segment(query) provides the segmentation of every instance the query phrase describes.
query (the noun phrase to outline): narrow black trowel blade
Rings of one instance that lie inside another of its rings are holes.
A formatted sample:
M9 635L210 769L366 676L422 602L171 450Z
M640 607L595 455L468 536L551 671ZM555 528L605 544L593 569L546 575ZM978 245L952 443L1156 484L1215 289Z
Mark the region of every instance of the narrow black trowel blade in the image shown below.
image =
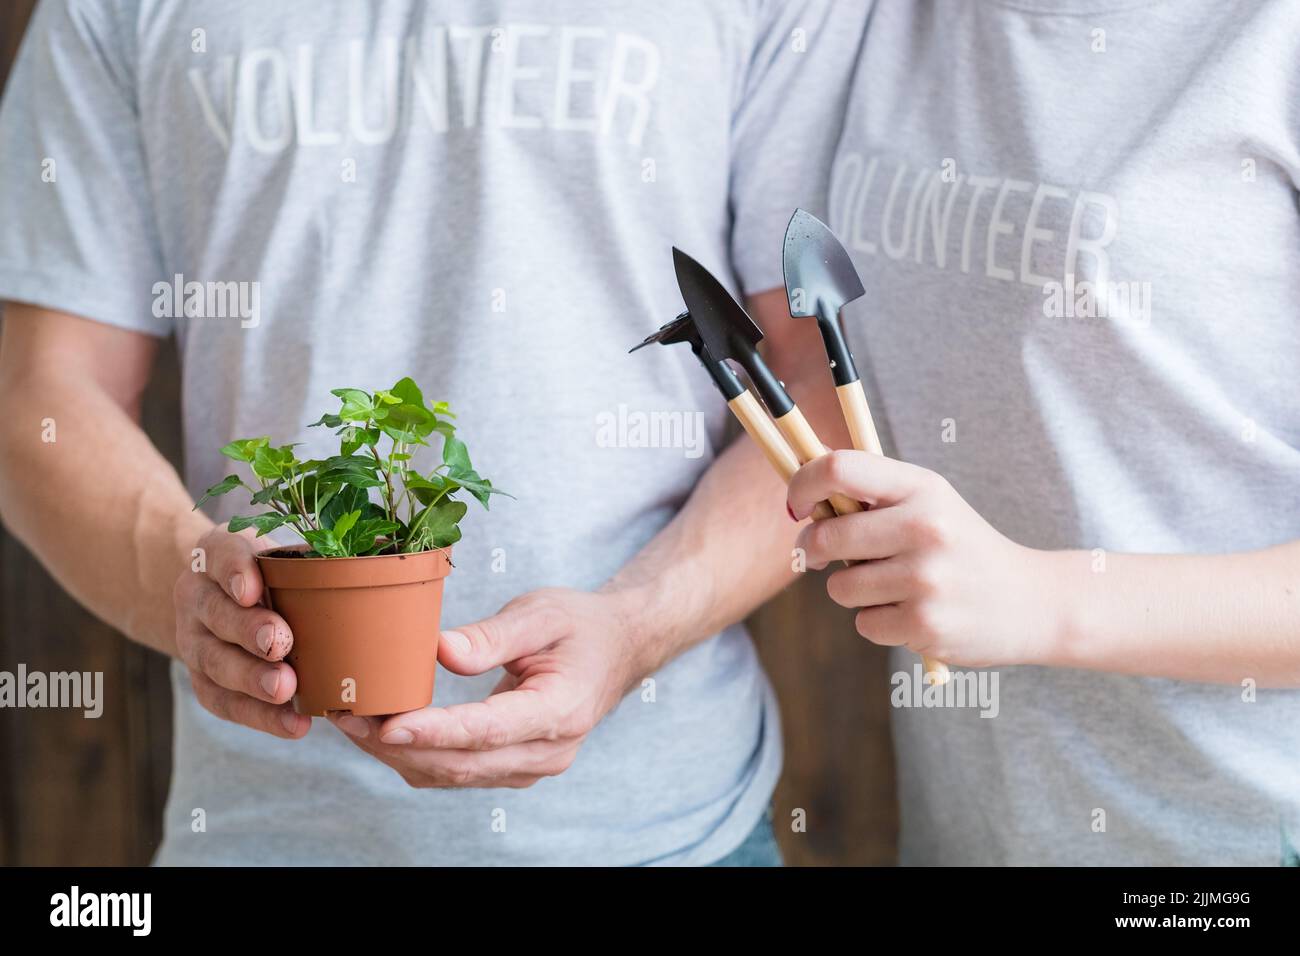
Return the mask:
M828 226L806 210L797 209L790 220L785 234L783 256L784 277L790 313L795 317L817 316L819 301L822 305L822 317L834 318L843 305L865 295L865 289L848 253Z
M679 287L688 312L705 343L708 352L718 360L733 359L746 365L764 334L722 284L706 269L690 256L674 246L673 253L675 270Z
M690 316L704 341L705 351L721 364L730 359L737 362L745 369L755 390L762 399L774 419L780 419L794 408L791 397L757 351L764 334L740 304L710 272L681 250L673 248L674 261L679 286Z

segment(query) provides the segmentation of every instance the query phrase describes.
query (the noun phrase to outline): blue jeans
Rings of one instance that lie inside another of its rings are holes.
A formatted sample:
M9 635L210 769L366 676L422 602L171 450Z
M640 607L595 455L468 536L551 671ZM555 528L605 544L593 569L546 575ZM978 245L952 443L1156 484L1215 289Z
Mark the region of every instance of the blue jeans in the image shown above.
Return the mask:
M772 812L769 808L741 845L725 857L709 866L718 867L783 867L783 860L774 833Z

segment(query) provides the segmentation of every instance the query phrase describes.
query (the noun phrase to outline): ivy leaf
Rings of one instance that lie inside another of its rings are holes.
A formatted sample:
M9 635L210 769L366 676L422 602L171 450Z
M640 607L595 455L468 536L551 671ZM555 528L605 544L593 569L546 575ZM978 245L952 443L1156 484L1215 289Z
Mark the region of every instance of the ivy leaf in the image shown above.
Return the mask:
M383 409L377 408L371 395L361 390L352 388L332 389L332 394L342 399L342 407L337 415L342 421L363 422L382 417L386 413Z
M436 474L432 474L427 478L412 473L407 476L404 482L405 487L424 505L428 505L438 498L454 490L443 476Z
M237 516L231 519L228 525L228 530L233 533L241 531L249 527L257 527L257 536L260 537L281 526L292 521L292 517L276 512L269 512L255 516Z
M343 557L347 555L341 544L330 529L324 529L318 530L313 529L303 532L304 538L316 553L324 557Z
M351 457L363 446L373 447L378 443L381 433L380 428L368 429L353 426L349 426L340 433L342 439L340 451L340 457Z
M256 492L251 499L252 503L261 505L283 500L284 486L283 482L277 482L270 484Z
M379 464L371 457L356 455L341 455L325 460L316 472L319 481L351 485L362 488L377 487L385 484L377 475Z
M233 474L225 477L221 481L207 489L196 503L193 510L196 510L208 500L225 494L237 487L244 487L243 483L239 476Z
M453 470L448 477L470 493L482 504L485 509L489 507L490 495L497 494L512 498L515 496L493 487L490 480L482 478L474 470L464 471L457 471Z
M255 449L252 461L252 469L257 476L264 479L273 479L287 477L290 468L299 464L293 452L296 445L292 444L274 448L265 445L259 446Z
M385 422L380 424L380 430L395 442L424 446L428 444L420 434L421 429L405 425L395 426ZM424 434L428 434L431 429L423 429Z
M365 489L384 486L384 482L377 477L357 472L336 472L329 475L330 480L358 488Z
M308 427L325 426L333 428L338 428L344 423L340 416L330 413L325 413L317 421L309 424Z
M338 492L327 504L322 506L319 514L320 524L325 527L332 527L341 515L354 511L359 511L362 518L382 517L385 512L370 500L367 491L354 485L348 485L341 488Z
M423 510L412 523L411 528L412 535L411 543L417 547L408 546L408 550L427 550L431 548L447 547L459 540L461 535L458 524L469 508L464 502L448 499L444 500Z
M388 409L384 424L394 431L405 431L423 438L431 432L436 421L434 415L422 406L410 404L402 404Z
M453 435L446 435L444 441L442 459L453 471L467 472L473 470L465 443Z
M319 470L325 472L337 470L358 470L373 473L378 469L379 465L375 459L368 455L359 455L355 454L345 455L340 454L326 459L320 463Z
M403 378L394 385L389 391L392 395L397 397L403 403L424 408L426 403L421 391L414 381L409 376Z
M269 446L269 437L235 440L220 449L221 454L234 460L247 463L252 461L257 448Z
M333 524L330 529L338 540L344 540L347 534L353 527L361 517L361 512L357 510L340 515Z
M432 430L437 421L436 414L427 408L421 391L411 378L405 377L393 386L386 394L397 400L389 410L385 422L398 432L409 432L420 438L427 436ZM389 432L390 436L399 441L409 440Z
M389 545L388 539L399 527L397 523L383 519L368 519L357 524L343 541L345 549L351 555L366 555L376 553Z

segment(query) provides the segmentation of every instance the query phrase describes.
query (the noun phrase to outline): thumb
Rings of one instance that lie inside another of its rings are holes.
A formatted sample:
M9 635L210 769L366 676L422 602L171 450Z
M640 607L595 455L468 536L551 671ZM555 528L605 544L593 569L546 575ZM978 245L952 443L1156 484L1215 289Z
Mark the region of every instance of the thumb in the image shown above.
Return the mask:
M508 604L492 617L443 632L439 643L438 660L448 670L461 675L476 675L541 650L568 633L568 615L563 610L563 605L527 595Z
M255 557L256 549L247 533L229 533L222 524L213 528L197 543L197 547L204 552L208 576L233 600L242 607L250 607L258 603L262 596L263 583Z
M802 465L790 480L788 492L788 507L796 520L802 520L810 515L818 503L837 493L876 507L896 504L907 498L920 487L928 472L920 467L864 451L838 449Z

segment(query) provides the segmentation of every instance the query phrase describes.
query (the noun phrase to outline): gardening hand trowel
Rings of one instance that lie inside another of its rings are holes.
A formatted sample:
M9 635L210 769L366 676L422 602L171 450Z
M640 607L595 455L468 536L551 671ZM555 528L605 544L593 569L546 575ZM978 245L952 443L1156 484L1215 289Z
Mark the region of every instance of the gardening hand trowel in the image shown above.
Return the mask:
M747 433L758 445L772 466L787 484L799 466L799 462L787 442L768 417L756 398L741 382L730 366L724 361L718 361L709 353L689 312L684 312L629 351L634 352L653 343L668 345L686 342L709 374L730 408ZM820 503L814 511L814 519L829 517L833 514L828 504Z
M854 360L845 340L839 314L843 306L865 294L865 289L847 251L827 225L804 209L796 209L787 227L783 254L784 276L790 313L794 317L815 317L825 345L839 402L855 449L883 455L882 449ZM946 684L950 677L948 669L942 662L924 658L926 676L936 684Z
M800 464L825 455L827 451L785 389L759 354L758 349L763 333L741 306L712 274L686 253L674 247L674 264L679 287L691 318L699 332L705 349L717 361L732 359L744 368L779 429L791 446ZM862 511L862 505L838 493L829 500L835 512L841 515Z
M847 252L827 225L804 209L796 209L785 232L783 261L785 284L790 313L794 317L815 317L825 345L838 398L855 448L882 455L882 450L853 358L844 336L839 317L841 307L865 294L864 288Z

